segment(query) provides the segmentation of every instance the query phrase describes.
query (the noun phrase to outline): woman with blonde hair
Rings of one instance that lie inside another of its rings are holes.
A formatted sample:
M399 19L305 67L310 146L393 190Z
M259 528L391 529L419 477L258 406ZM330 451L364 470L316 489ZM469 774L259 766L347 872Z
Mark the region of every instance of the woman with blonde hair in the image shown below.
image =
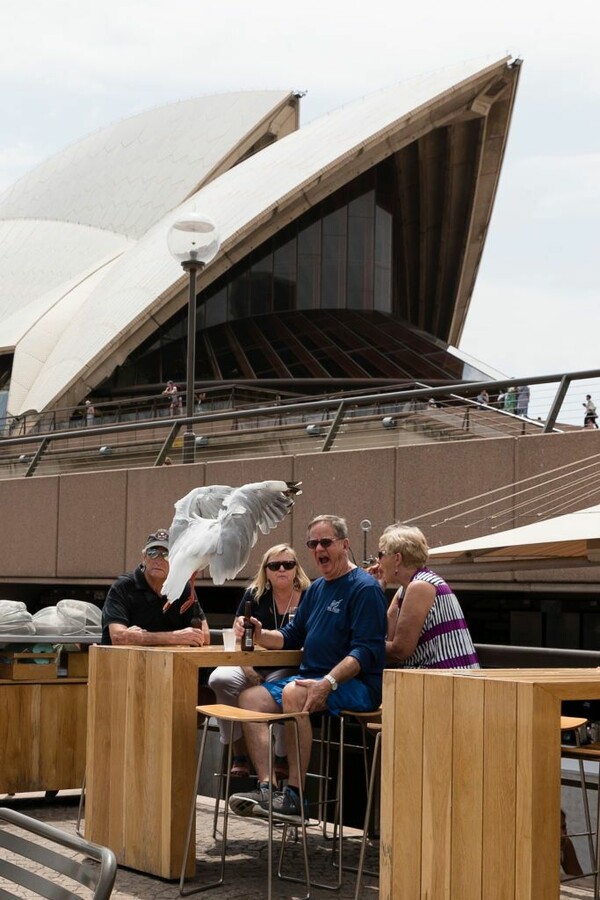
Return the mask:
M243 596L236 613L236 618L243 616L246 601L251 600L253 605L252 615L257 618L265 629L278 629L287 623L294 614L311 582L296 558L295 552L288 544L282 543L269 548L265 553L258 569ZM212 672L208 683L215 693L218 703L237 706L240 693L247 688L268 681L275 681L295 674L296 669L280 669L230 666L221 666ZM249 774L249 765L241 729L237 724L233 731L234 752L231 774L240 778ZM275 728L275 775L279 778L287 777L287 764L284 735L284 728ZM229 724L220 725L221 743L227 744L229 740Z
M384 588L391 585L400 585L388 608L387 619L386 657L388 664L408 668L479 668L476 652L459 602L449 585L426 566L429 550L425 537L418 528L397 523L387 527L379 539L379 563L370 570Z

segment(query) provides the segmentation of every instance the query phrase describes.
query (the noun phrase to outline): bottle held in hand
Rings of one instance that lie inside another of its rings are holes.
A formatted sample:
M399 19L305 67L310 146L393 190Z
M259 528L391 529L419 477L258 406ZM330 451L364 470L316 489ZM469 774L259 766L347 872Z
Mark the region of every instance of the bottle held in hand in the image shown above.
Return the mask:
M251 621L252 609L252 601L246 601L244 608L244 629L242 638L241 649L244 651L254 651L254 625Z

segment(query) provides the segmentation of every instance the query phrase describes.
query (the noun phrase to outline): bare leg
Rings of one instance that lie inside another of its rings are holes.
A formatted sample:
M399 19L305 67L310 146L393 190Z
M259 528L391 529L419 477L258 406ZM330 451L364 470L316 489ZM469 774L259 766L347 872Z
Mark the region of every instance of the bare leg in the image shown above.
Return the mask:
M297 787L304 786L306 774L309 763L312 744L312 728L309 716L298 718L301 767L301 773L297 769L296 753L291 749L294 745L294 726L290 723L286 724L286 733L288 750L289 784ZM304 707L308 690L295 682L291 682L283 689L283 711L288 712L300 712Z
M246 756L247 750L243 736L237 740L234 740L233 745L233 756Z
M269 758L271 750L269 743L269 735L268 726L258 723L242 725L244 736L250 757L254 766L259 782L269 782ZM243 691L239 697L239 707L258 712L282 712L269 692L263 686L256 686Z

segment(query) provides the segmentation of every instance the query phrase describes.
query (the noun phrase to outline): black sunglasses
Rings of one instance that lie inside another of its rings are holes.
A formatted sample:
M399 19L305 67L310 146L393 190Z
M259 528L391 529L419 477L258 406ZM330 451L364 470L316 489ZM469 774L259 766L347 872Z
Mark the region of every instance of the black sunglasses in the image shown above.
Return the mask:
M378 551L377 556L380 561L385 555L387 555L385 551L379 550Z
M169 552L166 548L152 547L146 551L146 554L149 558L154 559L158 558L159 556L164 559L168 559Z
M326 550L334 541L343 540L338 538L333 539L329 538L325 538L323 539L311 539L306 541L306 545L309 549L314 550L320 545Z
M265 564L265 568L273 572L278 571L282 566L284 570L289 571L296 567L297 564L296 561L282 561L278 562L269 562Z

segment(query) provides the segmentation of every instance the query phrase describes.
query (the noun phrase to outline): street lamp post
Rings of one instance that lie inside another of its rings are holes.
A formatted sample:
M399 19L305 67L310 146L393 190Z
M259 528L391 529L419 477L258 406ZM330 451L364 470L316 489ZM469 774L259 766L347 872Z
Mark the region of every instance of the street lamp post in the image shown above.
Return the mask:
M189 276L186 377L186 430L183 436L183 463L193 463L195 459L195 438L192 419L194 415L196 327L196 276L217 254L221 242L216 225L209 217L195 213L189 213L172 225L168 233L167 241L169 250L174 258L180 263Z

